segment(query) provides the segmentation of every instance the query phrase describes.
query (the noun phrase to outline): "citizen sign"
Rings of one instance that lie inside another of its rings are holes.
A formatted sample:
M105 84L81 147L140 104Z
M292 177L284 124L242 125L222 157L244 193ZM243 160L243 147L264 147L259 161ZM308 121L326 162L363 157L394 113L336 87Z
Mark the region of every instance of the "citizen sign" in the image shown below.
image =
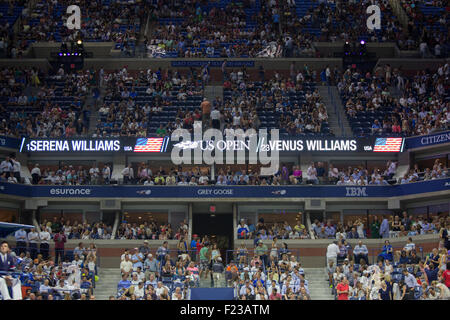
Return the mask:
M77 189L69 188L53 188L51 189L50 190L50 194L53 195L90 195L91 193L91 189L81 188L75 188Z
M368 195L366 192L366 187L346 187L346 197L368 197Z

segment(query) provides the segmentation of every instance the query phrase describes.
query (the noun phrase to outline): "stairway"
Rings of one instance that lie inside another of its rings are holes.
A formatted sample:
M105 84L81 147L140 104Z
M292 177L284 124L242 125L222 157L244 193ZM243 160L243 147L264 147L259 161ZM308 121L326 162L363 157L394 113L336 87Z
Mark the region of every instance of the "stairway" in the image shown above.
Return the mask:
M94 290L94 294L97 300L108 300L110 295L116 295L117 291L117 285L121 279L120 270L119 268L99 268L98 273L99 280L96 284L96 288Z
M223 86L219 86L221 85L217 86L205 86L204 93L204 97L206 98L212 103L216 97L220 97L223 101Z
M330 127L332 131L336 137L350 137L353 135L343 108L338 91L336 86L317 86L320 95L326 107L328 115L328 122Z
M308 281L308 285L310 293L311 300L334 300L334 297L329 286L327 278L327 273L325 268L304 268L305 273L305 277Z

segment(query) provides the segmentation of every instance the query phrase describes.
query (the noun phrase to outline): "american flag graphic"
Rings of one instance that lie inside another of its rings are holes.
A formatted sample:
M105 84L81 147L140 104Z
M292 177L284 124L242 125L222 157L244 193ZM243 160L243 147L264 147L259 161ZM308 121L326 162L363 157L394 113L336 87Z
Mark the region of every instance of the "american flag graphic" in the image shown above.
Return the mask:
M165 138L138 138L136 142L136 144L134 148L134 152L162 152L163 143L165 142Z
M403 141L403 138L376 138L374 149L373 151L376 152L400 152Z

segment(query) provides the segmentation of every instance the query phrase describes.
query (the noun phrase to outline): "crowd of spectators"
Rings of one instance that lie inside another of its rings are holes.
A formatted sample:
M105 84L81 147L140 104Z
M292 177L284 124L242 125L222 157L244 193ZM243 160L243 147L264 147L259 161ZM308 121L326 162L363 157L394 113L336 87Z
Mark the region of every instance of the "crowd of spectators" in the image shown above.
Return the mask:
M279 28L280 18L280 9L275 1L269 2L263 1L245 0L240 2L231 1L224 4L209 2L208 7L193 1L173 1L161 2L153 9L153 13L158 19L159 24L153 31L146 43L147 47L152 50L155 46L166 51L166 55L172 57L248 57L281 55L283 43ZM269 53L264 51L271 47L276 48Z
M0 182L40 185L106 185L116 183L128 185L169 186L187 186L210 185L224 186L235 185L264 186L299 185L365 186L370 185L380 186L402 184L447 178L450 170L437 159L432 168L420 169L417 163L401 177L394 178L397 171L397 163L389 160L384 168L374 167L370 170L361 165L344 168L335 167L332 163L312 162L304 173L298 165L281 164L278 172L271 176L260 176L256 170L240 168L233 170L229 167L217 167L216 178L212 179L209 167L153 167L143 162L138 164L130 163L120 172L121 176L117 181L111 178L112 170L110 164L104 164L87 166L83 165L74 166L63 163L57 165L41 167L38 163L30 166L31 179L25 176L21 176L21 165L14 155L10 155L0 162Z
M310 292L304 269L299 261L300 257L289 249L285 242L281 247L276 238L274 238L270 249L264 244L262 240L257 241L253 250L249 252L243 243L237 250L235 260L233 260L227 265L225 275L228 285L234 287L239 300L311 300Z
M311 239L310 233L302 222L302 213L297 214L295 226L291 226L287 221L276 223L265 223L263 218L259 219L256 225L250 222L252 220L241 219L236 228L237 239L253 239L256 244L259 240L290 239Z
M400 3L408 18L408 31L409 37L398 41L397 43L400 49L416 50L419 47L422 57L432 57L443 58L448 55L448 16L447 7L444 1L427 1L405 0L401 0Z
M434 248L425 258L421 255L410 237L402 250L395 251L387 239L381 253L378 255L376 263L369 263L369 251L361 240L356 247L343 253L336 240L327 247L327 269L330 287L337 300L450 300L450 265L448 261L448 251L450 247L446 236L445 245L440 248ZM447 230L449 225L447 221Z
M137 240L137 239L160 240L179 240L187 237L188 233L188 225L186 221L181 222L179 226L175 230L170 224L162 224L158 225L155 221L151 222L144 221L140 224L134 223L128 223L124 222L118 226L115 238L118 239L132 239Z
M422 216L407 215L406 211L399 215L385 215L381 218L375 215L371 217L370 222L368 222L366 217L359 217L355 219L347 219L345 223L339 222L335 222L331 219L321 222L316 219L313 223L311 228L316 238L321 239L330 238L342 241L349 239L360 239L369 238L374 239L385 238L410 237L418 235L433 234L441 234L450 220L448 217L440 216L436 216L429 218L425 218ZM344 247L348 245L347 243L341 243Z
M99 117L94 137L115 136L136 136L145 137L149 134L160 136L169 136L174 129L181 128L192 130L194 120L201 120L200 104L203 93L201 76L194 68L188 74L181 74L177 71L157 69L142 70L136 74L130 73L125 66L120 70L110 73L100 72L101 82L106 88L103 104L99 108ZM185 107L187 103L191 104L189 108Z
M301 30L301 33L309 33L313 35L316 41L329 41L333 42L340 41L358 42L362 39L372 42L394 42L401 38L403 33L403 29L401 24L394 14L389 2L385 0L367 1L342 1L329 0L325 1L311 2L311 5L303 16L296 19L292 14L288 24L291 30L296 28ZM380 7L382 17L381 30L375 31L368 30L366 26L367 17L366 10L368 6L374 4Z
M17 46L19 50L24 51L30 43L38 41L59 42L64 42L68 43L76 41L80 39L87 42L96 41L106 42L113 41L121 48L134 47L135 43L139 36L142 21L145 17L146 10L144 5L145 1L132 2L121 0L103 0L89 1L81 0L76 3L81 9L81 30L71 30L66 27L67 18L71 15L66 13L66 8L74 3L67 1L38 1L31 11L27 9L22 15L19 32L17 34Z
M88 115L83 105L91 90L91 86L95 81L94 71L88 70L67 74L62 67L53 75L46 75L37 69L23 69L9 67L11 68L3 68L0 72L0 82L2 86L0 93L0 134L15 137L25 136L42 138L69 137L87 134L88 124Z
M281 133L292 135L311 134L319 135L320 133L329 134L328 117L327 110L319 93L314 84L317 74L315 70L311 71L306 64L301 68L292 63L290 69L290 77L285 77L276 72L270 80L265 80L264 70L260 71L260 82L249 81L246 69L234 70L229 74L225 74L223 103L217 103L213 108L217 113L216 117L220 120L220 124L225 134L230 130L255 128L279 128Z
M32 178L31 183L41 185L102 185L109 184L111 180L111 166L108 164L102 164L100 167L95 164L90 167L82 166L75 167L71 165L50 166L47 168L45 167L41 169L40 165L38 163L30 170Z
M17 241L15 250L11 250L5 241L1 245L7 247L8 255L12 257L12 262L9 266L9 270L1 270L13 272L5 278L12 283L11 291L1 288L1 295L4 300L12 299L17 300L20 295L22 300L95 300L94 291L97 274L97 251L93 243L88 248L81 243L72 251L64 251L64 244L67 240L62 229L53 235L52 231L57 230L53 223L54 230L43 226L39 234L33 227L28 233L23 229L18 230L15 234ZM49 242L52 238L55 243L55 256L51 257L49 253ZM41 243L38 251L37 243Z
M443 178L446 178L450 176L450 172L447 167L442 164L437 158L431 170L430 168L425 168L425 170L420 170L418 164L414 165L414 168L410 169L403 177L399 179L398 183L403 184L420 181L425 181Z
M354 69L346 69L337 85L342 98L346 113L355 134L360 135L370 135L395 134L405 136L429 134L438 131L448 129L450 116L447 90L446 85L450 71L448 64L440 66L435 74L428 70L419 71L413 78L402 75L401 71L392 69L389 65L384 66L384 70L379 67L373 75L369 72L365 75ZM401 97L397 98L391 95L389 88L391 85L397 87L401 92Z
M205 279L212 266L212 261L221 263L220 251L217 249L217 245L213 245L207 235L202 239L194 234L191 243L187 242L187 237L181 236L177 246L176 255L170 253L174 250L169 250L168 242L164 241L162 245L154 253L150 248L146 239L143 245L130 250L126 249L121 256L120 269L122 279L117 286L117 295L109 297L112 300L116 299L123 300L185 300L187 297L187 290L192 287L198 287L200 284L200 278L203 274Z

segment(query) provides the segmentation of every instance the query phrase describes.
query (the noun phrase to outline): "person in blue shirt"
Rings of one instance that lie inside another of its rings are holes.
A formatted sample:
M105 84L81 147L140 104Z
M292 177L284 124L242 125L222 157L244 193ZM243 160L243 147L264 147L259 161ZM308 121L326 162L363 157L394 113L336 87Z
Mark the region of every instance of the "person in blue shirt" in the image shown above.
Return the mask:
M139 266L142 270L143 268L144 257L143 254L140 252L139 252L138 248L135 248L135 253L132 255L131 260L133 263L133 271L136 271Z
M92 292L92 283L86 278L88 277L82 277L82 280L80 286L81 289L87 289L87 290L90 296Z
M198 235L196 234L194 234L190 245L191 259L191 260L196 261L196 255L198 239Z
M430 266L425 266L424 269L425 274L426 278L428 284L431 285L433 281L437 281L438 280L439 268L437 268L432 264L428 265Z
M16 244L16 255L20 255L23 251L25 253L27 250L27 235L26 231L22 228L15 232Z
M250 220L248 220L247 223L249 230L249 235L250 237L254 234L255 230L255 225L253 223L252 224Z
M378 257L379 259L393 261L393 249L391 245L390 244L389 240L386 240L382 250L382 252Z
M327 224L327 226L325 228L325 234L326 234L328 238L333 238L335 237L335 233L336 233L335 229L331 224Z
M382 238L389 238L389 222L386 216L383 216L383 220L380 227L380 231L379 231Z
M122 290L127 289L131 286L131 282L132 281L128 280L128 273L127 275L126 273L122 275L122 279L118 284L118 291Z

